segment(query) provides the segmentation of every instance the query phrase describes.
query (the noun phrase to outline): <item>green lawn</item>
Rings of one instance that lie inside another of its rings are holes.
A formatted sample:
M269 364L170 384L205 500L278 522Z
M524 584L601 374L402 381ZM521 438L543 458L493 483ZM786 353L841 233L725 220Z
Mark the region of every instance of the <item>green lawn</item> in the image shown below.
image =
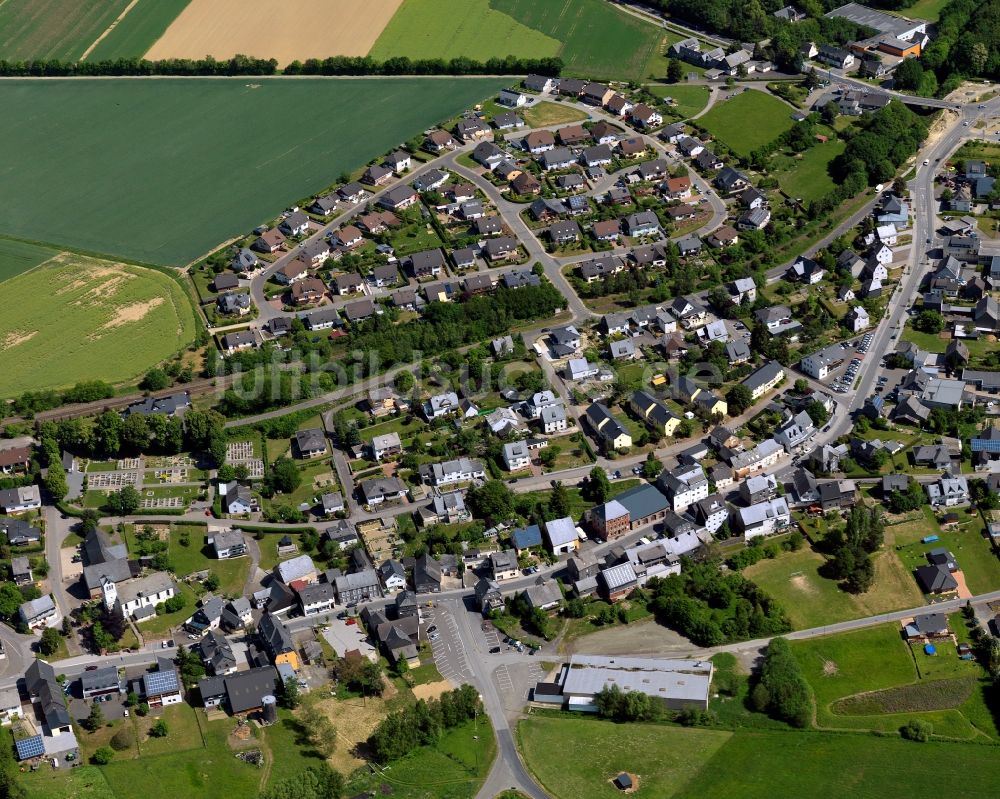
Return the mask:
M914 3L900 11L903 15L912 19L923 19L931 22L935 22L939 19L941 11L948 4L949 0L918 0Z
M70 796L76 799L118 799L106 780L102 770L95 766L85 765L71 770L45 768L33 773L22 774L20 779L29 799L65 799Z
M333 183L342 172L349 172L408 138L484 98L510 82L505 77L446 81L423 78L377 79L255 79L129 79L7 80L0 84L0 102L7 108L32 108L31 115L14 115L0 129L0 152L18 152L18 159L6 162L0 233L165 265L185 265L230 238L244 234L298 200ZM67 213L53 213L49 193L37 191L39 186L56 186L88 197ZM237 134L235 119L253 119L253 136ZM109 130L117 141L141 142L141 147L112 147ZM358 136L358 120L363 118L365 135ZM72 338L62 331L61 342Z
M794 158L782 157L780 165L775 164L774 174L784 192L791 197L801 197L806 203L824 196L833 191L835 185L828 171L829 164L844 151L846 145L841 139L832 139L825 143L818 143L800 156Z
M138 0L138 2L109 34L91 51L86 60L90 62L143 56L161 36L191 0Z
M71 61L78 60L86 50L128 5L129 0L5 0L0 6L0 58L13 61L35 59L45 59Z
M210 547L205 543L206 527L195 525L178 525L171 530L168 549L171 566L177 576L183 576L208 568L220 578L219 593L229 596L241 595L249 571L250 561L249 557L219 560L212 556ZM185 532L190 545L184 547L180 542Z
M726 731L679 728L648 724L630 724L623 726L599 719L567 714L563 716L533 716L521 721L517 728L517 737L528 767L546 790L558 799L599 799L616 795L617 791L608 781L623 771L640 775L639 795L668 799L682 790L729 740L732 734Z
M258 543L260 550L260 568L266 571L271 570L280 561L295 555L289 555L279 558L277 554L277 548L278 542L285 536L279 532L271 533L265 532L262 538ZM289 533L289 537L298 545L300 537L299 533ZM296 554L303 554L301 546Z
M9 239L0 239L0 282L16 276L48 260L58 254L57 251L45 247Z
M3 283L7 309L0 319L0 342L4 355L3 395L12 396L26 390L64 387L86 379L102 379L114 383L133 379L193 341L195 322L192 306L179 283L168 275L153 270L66 254Z
M634 18L600 0L405 0L372 48L370 55L379 59L397 56L423 58L464 56L480 60L511 55L533 57L560 56L565 63L564 73L596 78L639 79L647 77L647 67L658 54L663 32L650 24Z
M677 795L679 799L773 799L777 797L823 797L827 799L909 799L926 791L929 783L939 783L934 774L959 781L963 793L972 796L992 796L1000 775L1000 762L993 747L934 742L918 744L891 738L876 738L872 736L770 731L736 733Z
M522 115L528 127L542 127L579 121L587 118L585 112L573 107L558 103L550 102L540 102L523 111Z
M909 717L918 716L932 722L937 735L966 739L978 736L973 720L982 712L958 707L920 712L915 711L874 715L863 713L848 715L851 706L838 705L838 700L858 694L912 685L919 682L922 687L936 680L958 677L982 677L982 671L976 663L958 660L953 647L942 645L940 654L933 658L926 656L918 646L912 652L901 636L901 627L897 622L857 631L802 641L792 641L791 646L815 695L817 726L825 728L868 729L890 732L897 730ZM975 705L982 699L977 692Z
M381 785L388 785L392 796L398 799L465 799L474 795L488 772L496 753L496 743L488 721L470 722L445 731L434 746L419 747L408 755L390 764L378 774L365 773L367 769L360 769L348 783L344 795L353 796L367 790L378 790Z
M698 123L738 155L747 156L756 149L773 141L794 124L791 118L793 111L786 103L771 95L760 91L746 90L732 98L715 104L709 112L699 119Z
M257 796L262 775L260 770L235 758L226 741L227 735L234 725L230 719L206 724L205 747L141 758L136 761L113 763L101 769L117 799L173 799L196 796L205 799L230 799L234 796Z
M840 590L836 581L819 575L819 569L826 560L807 546L796 552L782 552L775 560L764 559L744 570L744 574L780 603L787 613L795 629L807 629L849 619L859 618L921 605L924 599L910 573L892 550L881 552L876 559L876 576L874 587L866 594L854 595Z
M669 97L674 99L677 105L671 107L685 118L693 116L699 112L707 105L710 92L708 87L699 85L671 84L673 85L652 87L650 92L659 97Z
M145 635L158 635L165 634L182 623L194 613L197 608L197 594L191 586L184 582L177 581L177 595L185 598L185 605L180 610L170 613L159 614L140 624L140 631Z

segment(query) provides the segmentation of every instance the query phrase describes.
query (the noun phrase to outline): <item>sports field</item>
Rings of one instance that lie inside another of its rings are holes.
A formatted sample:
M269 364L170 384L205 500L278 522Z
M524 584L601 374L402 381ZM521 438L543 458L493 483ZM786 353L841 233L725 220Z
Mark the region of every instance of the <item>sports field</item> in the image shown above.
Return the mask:
M41 59L77 60L126 7L130 0L3 0L0 4L0 58L10 60Z
M5 239L0 239L0 283L40 264L58 254L55 250L41 246Z
M731 99L716 103L711 110L698 120L699 124L728 147L733 153L744 157L760 147L771 142L794 125L791 118L792 108L774 96L755 90L745 90Z
M195 336L194 312L180 284L167 275L153 270L62 253L39 267L2 283L6 310L0 317L0 359L3 363L2 395L12 396L27 390L65 387L85 379L102 379L113 383L132 379L187 345Z
M125 15L94 48L86 57L86 61L100 61L144 56L188 4L191 0L136 0L135 4L130 7Z
M181 265L268 220L292 203L333 183L341 172L352 170L430 126L483 99L510 82L506 79L476 78L449 81L429 78L369 79L79 79L43 81L7 80L0 82L1 107L31 109L31 113L13 115L0 129L0 152L19 154L4 165L4 203L0 204L0 234L157 264ZM68 199L59 211L52 200L63 192ZM363 120L364 136L358 136L358 120ZM38 186L54 187L51 192L38 192Z
M239 54L263 58L275 58L282 68L292 61L336 55L357 56L366 55L385 26L397 11L400 0L289 0L192 0L148 52L147 57L152 60L164 58L202 58L209 54L220 59Z
M615 8L603 0L405 0L371 50L371 55L379 59L402 55L419 58L464 56L481 60L509 55L538 57L559 55L566 64L564 75L578 74L596 78L640 79L647 77L647 65L658 56L663 32Z
M622 795L608 780L623 770L638 778L637 795L668 799L774 799L778 797L841 799L909 799L927 789L929 775L954 775L967 796L993 796L1000 773L1000 762L991 746L931 741L920 745L891 737L784 730L753 731L741 729L734 732L644 724L619 724L568 714L560 716L530 716L518 724L518 738L528 767L555 799L607 799Z

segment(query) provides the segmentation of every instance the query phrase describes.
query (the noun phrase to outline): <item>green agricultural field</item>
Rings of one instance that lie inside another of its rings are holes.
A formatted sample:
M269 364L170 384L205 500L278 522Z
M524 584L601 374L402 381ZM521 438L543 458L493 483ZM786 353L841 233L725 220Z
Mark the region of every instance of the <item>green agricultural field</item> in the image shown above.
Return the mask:
M800 197L806 203L829 194L835 187L828 168L831 162L844 151L846 145L841 139L832 139L827 142L817 144L798 157L780 157L773 165L772 171L777 179L782 190L790 197Z
M48 260L58 254L56 250L36 245L9 239L0 239L0 282L20 274Z
M132 379L194 340L195 324L193 309L181 286L172 277L150 269L64 254L39 267L3 283L7 309L0 319L0 346L4 363L3 393L14 396L25 390L65 387L85 379L102 379L114 383Z
M139 0L126 15L90 53L86 60L91 62L143 56L161 36L191 0Z
M509 83L509 79L475 78L448 81L422 78L378 79L133 79L5 80L0 86L0 100L7 108L32 108L31 115L16 115L0 128L0 152L18 152L18 160L6 162L3 203L0 207L0 233L157 264L182 265L271 218L291 203L332 184L342 172L348 172L430 126L470 106ZM51 198L37 186L55 186L87 197L66 214L52 214ZM365 119L365 136L358 136L357 119ZM253 135L244 135L245 124L252 124Z
M567 716L533 716L521 721L517 729L520 747L529 768L545 789L560 799L596 799L613 796L615 790L609 781L623 771L640 775L640 793L659 799L669 799L697 774L730 739L731 733L724 731L679 728L648 724L629 724L626 729L611 722L587 717ZM559 757L551 756L558 750Z
M374 57L448 58L464 56L481 60L510 55L530 57L560 56L566 64L564 73L595 78L646 79L649 65L659 57L663 32L652 25L632 17L601 0L406 0L383 31L369 54Z
M492 8L489 0L404 0L402 5L382 32L369 54L379 60L403 55L415 58L464 56L480 60L511 55L522 57L544 57L557 55L562 42L529 27L510 15Z
M685 118L689 118L698 113L707 105L710 93L708 87L699 85L693 85L671 84L672 85L651 87L651 92L655 95L662 98L671 97L677 104L671 108Z
M822 797L829 799L909 799L926 791L933 774L952 774L961 784L962 792L970 796L992 796L1000 775L1000 762L993 747L975 745L933 742L918 744L898 739L856 735L769 731L765 732L737 732L715 755L676 795L678 799L772 799L776 797Z
M77 61L128 5L129 0L4 0L0 5L0 58L10 60L47 59L70 61Z
M736 154L744 157L760 147L773 141L794 124L791 118L793 111L787 104L772 95L753 90L745 90L731 99L718 103L697 121L702 127L725 144Z
M819 575L819 569L826 560L807 546L796 552L781 553L776 559L764 559L743 571L745 575L778 601L786 611L795 629L807 629L850 619L861 618L887 612L920 606L924 599L912 577L892 550L880 552L876 559L876 577L873 589L862 595L853 595L840 590L836 581Z

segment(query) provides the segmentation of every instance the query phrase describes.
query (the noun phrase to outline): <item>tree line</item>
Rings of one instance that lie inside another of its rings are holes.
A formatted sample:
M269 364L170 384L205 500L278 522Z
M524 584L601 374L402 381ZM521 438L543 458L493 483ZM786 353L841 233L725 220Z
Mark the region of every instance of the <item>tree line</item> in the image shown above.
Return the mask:
M463 57L448 59L412 59L405 57L395 57L380 61L366 56L356 57L341 56L292 62L280 71L277 60L257 58L238 54L228 59L219 60L210 56L200 59L177 58L157 60L138 58L122 58L98 61L67 61L56 59L0 60L0 77L80 77L103 76L268 76L281 74L290 75L487 75L491 74L518 75L528 73L557 76L564 66L560 58L521 58L510 56L479 61Z
M420 746L431 745L437 742L444 730L456 727L484 711L476 688L466 684L452 691L444 692L439 699L426 701L420 700L414 705L392 713L381 721L369 738L368 742L375 760L384 763L399 759Z
M143 453L177 454L186 450L207 453L216 466L224 464L227 439L224 427L224 419L218 412L189 410L183 417L168 417L164 414L133 414L125 418L115 411L108 410L94 418L78 417L64 420L43 422L38 427L42 456L48 466L58 463L61 450L67 450L77 455L106 459Z
M453 75L502 74L506 75L537 74L548 76L558 76L564 65L562 60L556 57L536 58L521 58L510 55L504 58L492 58L485 61L479 61L465 57L416 59L401 56L379 61L367 56L340 56L291 62L283 71L285 75Z

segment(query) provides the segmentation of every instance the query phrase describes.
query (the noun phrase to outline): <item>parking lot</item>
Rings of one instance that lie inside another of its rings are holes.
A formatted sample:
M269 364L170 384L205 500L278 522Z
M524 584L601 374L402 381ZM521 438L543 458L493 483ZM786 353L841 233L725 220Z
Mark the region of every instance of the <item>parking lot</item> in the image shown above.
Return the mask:
M449 611L439 607L421 609L421 614L425 627L425 631L432 648L435 664L442 677L457 685L467 682L473 677L464 647L461 640L456 621Z
M321 634L339 656L343 656L346 651L358 649L366 658L372 659L376 657L375 650L365 637L359 625L355 623L349 625L346 619L331 618Z
M853 347L855 354L849 361L843 373L833 379L830 385L833 391L837 393L846 393L852 389L860 368L873 340L873 334L867 333L859 339L849 342L845 342L841 345L845 350L845 360Z

